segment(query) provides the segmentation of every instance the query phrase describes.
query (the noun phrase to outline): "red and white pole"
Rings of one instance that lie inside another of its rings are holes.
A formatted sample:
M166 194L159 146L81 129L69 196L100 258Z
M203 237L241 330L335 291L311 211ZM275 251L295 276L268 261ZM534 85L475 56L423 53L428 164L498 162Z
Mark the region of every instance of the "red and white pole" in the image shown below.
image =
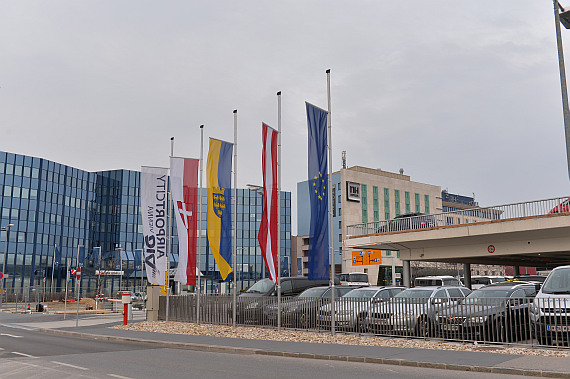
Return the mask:
M129 310L129 306L131 302L131 293L127 291L126 291L122 293L122 302L124 306L123 316L123 325L127 325L128 323Z

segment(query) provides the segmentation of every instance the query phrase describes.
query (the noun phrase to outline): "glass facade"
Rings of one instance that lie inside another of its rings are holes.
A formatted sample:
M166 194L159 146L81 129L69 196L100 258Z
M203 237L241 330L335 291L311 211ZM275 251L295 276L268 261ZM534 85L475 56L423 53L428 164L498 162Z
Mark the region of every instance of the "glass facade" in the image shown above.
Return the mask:
M140 172L127 170L88 172L40 158L0 152L1 218L0 249L7 250L4 273L9 275L5 283L6 292L26 293L26 289L38 287L58 292L65 287L66 267L76 267L78 247L85 246L86 256L81 286L83 292L95 291L98 287L95 271L100 268L122 268L124 272L123 278L113 277L105 280L103 285L107 292L113 292L119 289L133 289L141 284L141 270L135 270L135 250L143 248L140 208ZM260 278L265 272L257 237L262 211L262 195L252 190L238 189L237 239L238 286L245 288ZM281 192L281 250L283 275L289 275L291 243L291 192ZM201 240L201 268L208 290L213 289L220 279L219 273L207 246L206 235L206 191L203 190ZM172 222L171 269L176 268L178 247L175 222ZM61 265L54 264L54 252L57 244L62 256ZM101 260L93 254L94 247L101 247Z

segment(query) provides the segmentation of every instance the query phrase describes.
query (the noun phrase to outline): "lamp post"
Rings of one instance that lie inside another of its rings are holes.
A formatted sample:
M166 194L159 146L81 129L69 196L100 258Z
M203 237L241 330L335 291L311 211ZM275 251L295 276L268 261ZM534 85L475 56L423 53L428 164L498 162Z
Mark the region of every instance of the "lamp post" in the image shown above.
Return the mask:
M560 23L562 23L566 29L570 29L570 10L565 10L559 4L558 0L553 0L554 5L555 23L557 42L559 66L561 88L563 107L563 114L565 131L567 155L567 161L569 176L570 178L570 112L568 103L568 99L566 77L564 60L562 43Z
M4 252L2 270L2 278L0 281L0 308L3 307L4 286L5 278L5 270L7 255L7 247L8 233L8 229L13 226L15 225L13 224L9 224L5 226L0 229L5 231L5 237Z

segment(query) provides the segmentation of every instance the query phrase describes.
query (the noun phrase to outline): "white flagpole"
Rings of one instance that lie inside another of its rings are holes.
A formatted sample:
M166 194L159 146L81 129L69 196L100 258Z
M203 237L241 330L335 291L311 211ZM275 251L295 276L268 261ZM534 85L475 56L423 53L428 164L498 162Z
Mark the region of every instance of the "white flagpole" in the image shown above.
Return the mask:
M327 117L328 125L328 149L329 153L328 168L328 186L329 208L329 243L331 272L331 276L330 280L331 284L331 331L334 336L335 332L335 274L334 251L333 246L332 221L333 223L332 212L333 203L332 192L332 139L331 116L331 103L330 80L330 69L326 69L327 79L327 87L328 109Z
M277 281L278 307L277 320L278 332L281 328L281 252L280 245L281 247L280 218L280 207L280 195L281 173L281 91L277 92L278 102L278 149L277 166L278 170L277 191L277 231L278 235L277 240L277 258L278 262L277 269Z
M237 295L237 274L236 270L237 250L237 183L237 109L233 111L234 115L234 182L234 227L233 260L233 301L232 314L233 318L232 322L234 329L236 326L236 317Z
M172 246L171 235L171 227L172 229L171 220L172 196L171 192L172 188L172 184L169 179L170 185L170 190L169 195L170 199L168 209L167 208L168 219L167 223L168 231L167 235L168 237L167 245L166 264L166 275L165 279L166 283L166 314L165 319L168 323L169 319L169 280L170 258L170 251ZM171 147L170 158L174 157L174 137L171 137Z
M196 314L197 323L200 324L200 307L201 285L201 242L202 212L202 185L203 163L203 129L204 125L200 125L200 135L201 139L200 150L200 165L199 188L199 203L198 201L199 210L198 214L199 220L198 232L197 265L197 276L198 274L197 283L197 316Z
M68 285L69 279L69 265L68 260L66 255L66 272L65 289L64 308L64 315L63 319L65 320L66 318L67 300Z
M52 267L51 284L51 288L52 298L53 300L53 295L54 285L53 280L54 282L54 277L55 261L57 248L57 244L55 244L53 261L52 262Z

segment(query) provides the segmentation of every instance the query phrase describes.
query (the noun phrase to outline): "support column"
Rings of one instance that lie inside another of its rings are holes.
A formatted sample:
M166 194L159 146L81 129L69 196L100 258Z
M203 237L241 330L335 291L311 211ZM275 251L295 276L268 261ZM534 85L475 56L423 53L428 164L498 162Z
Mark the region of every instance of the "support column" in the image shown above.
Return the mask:
M472 289L471 276L471 268L469 263L465 263L463 264L464 278L464 284L467 288Z
M520 267L518 266L513 266L513 276L515 277L520 275Z
M408 288L411 286L411 270L410 261L408 260L402 260L403 268L403 276L402 280L403 282L402 285Z

